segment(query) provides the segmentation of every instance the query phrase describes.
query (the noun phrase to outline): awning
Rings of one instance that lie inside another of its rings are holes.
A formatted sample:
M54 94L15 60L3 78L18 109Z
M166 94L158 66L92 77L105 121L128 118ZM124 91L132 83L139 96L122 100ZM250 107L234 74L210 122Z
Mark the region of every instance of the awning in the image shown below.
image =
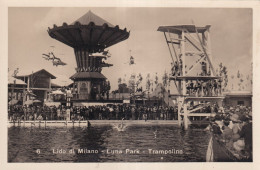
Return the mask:
M52 91L51 94L66 94L60 90L54 90L56 91Z

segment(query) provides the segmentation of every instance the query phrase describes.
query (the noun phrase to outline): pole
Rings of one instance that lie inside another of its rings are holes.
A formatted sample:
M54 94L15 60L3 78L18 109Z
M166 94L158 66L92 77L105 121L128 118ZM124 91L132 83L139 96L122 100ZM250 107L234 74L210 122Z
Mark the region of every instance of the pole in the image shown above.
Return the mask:
M168 42L167 41L168 41L166 35L164 31L164 34L166 41L169 51L171 56L172 62L174 61L172 53ZM177 56L176 55L176 57L177 57ZM177 61L178 61L178 60L177 59Z
M11 95L11 102L13 99L14 89L15 83L15 79L12 86Z
M187 130L188 130L188 115L187 104L184 100L184 106L183 104L184 110L184 129Z
M186 61L185 45L185 42L183 41L181 41L181 45L182 61L183 61L182 68L182 75L185 76L186 76L186 67L185 69ZM187 130L188 128L188 117L187 104L185 100L183 100L183 110L184 112L183 117L184 129ZM186 95L186 79L183 79L182 82L183 95ZM186 38L185 37L185 33L183 29L182 31L182 39Z
M177 99L178 107L178 124L180 128L181 126L181 121L182 123L181 116L181 111L180 113L181 109L181 105L182 105L180 98L182 97L178 97Z

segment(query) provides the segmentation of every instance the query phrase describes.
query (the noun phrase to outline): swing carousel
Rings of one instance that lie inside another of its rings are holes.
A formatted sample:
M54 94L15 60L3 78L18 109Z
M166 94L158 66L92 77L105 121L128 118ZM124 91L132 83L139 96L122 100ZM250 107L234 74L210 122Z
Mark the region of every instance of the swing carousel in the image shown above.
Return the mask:
M73 99L84 100L99 100L104 93L108 94L109 90L109 83L106 78L101 72L103 67L109 67L113 65L106 63L102 60L104 60L108 57L105 49L120 42L125 40L129 38L129 33L126 28L121 30L118 25L116 26L113 25L96 15L90 11L84 15L71 24L63 23L62 26L58 26L54 25L53 28L48 28L48 32L51 37L73 48L75 54L77 66L75 74L70 77L74 82L73 85Z

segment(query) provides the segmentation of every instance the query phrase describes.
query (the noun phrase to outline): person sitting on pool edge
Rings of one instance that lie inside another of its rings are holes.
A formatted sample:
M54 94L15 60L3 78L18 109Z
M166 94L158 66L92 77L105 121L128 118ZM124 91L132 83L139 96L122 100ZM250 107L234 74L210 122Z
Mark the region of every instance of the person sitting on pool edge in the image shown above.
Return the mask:
M37 119L38 120L40 121L44 119L43 118L41 114L40 114Z

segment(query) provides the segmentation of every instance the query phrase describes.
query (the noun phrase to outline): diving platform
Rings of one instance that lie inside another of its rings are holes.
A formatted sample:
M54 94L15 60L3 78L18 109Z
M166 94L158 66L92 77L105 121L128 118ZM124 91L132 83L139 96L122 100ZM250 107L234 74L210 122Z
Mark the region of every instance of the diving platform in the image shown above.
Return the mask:
M212 61L213 55L212 57L210 38L210 24L203 27L193 25L184 25L162 26L158 27L158 31L163 32L165 39L167 45L170 53L171 59L171 73L169 80L174 82L174 86L175 85L179 95L170 95L168 96L173 97L177 100L178 106L178 122L179 126L187 130L191 122L190 118L198 116L205 117L215 116L216 115L211 108L210 111L212 113L193 113L196 111L208 106L217 104L217 105L221 106L224 98L221 93L223 87L225 87L224 81L221 81L222 77L220 73L215 70ZM188 109L194 104L193 100L194 101L202 106L200 106L191 110ZM190 86L189 81L190 81L194 84ZM209 86L207 85L211 85L214 89ZM192 88L196 91L191 91ZM197 80L201 82L196 83ZM198 89L200 90L196 90L195 87ZM215 81L214 83L211 81Z
M203 27L198 27L193 24L194 25L183 25L167 26L160 26L157 30L157 31L164 32L168 32L176 34L181 34L183 30L188 31L190 33L194 33L198 32L199 33L203 33L207 31L211 26L209 25L207 25Z

